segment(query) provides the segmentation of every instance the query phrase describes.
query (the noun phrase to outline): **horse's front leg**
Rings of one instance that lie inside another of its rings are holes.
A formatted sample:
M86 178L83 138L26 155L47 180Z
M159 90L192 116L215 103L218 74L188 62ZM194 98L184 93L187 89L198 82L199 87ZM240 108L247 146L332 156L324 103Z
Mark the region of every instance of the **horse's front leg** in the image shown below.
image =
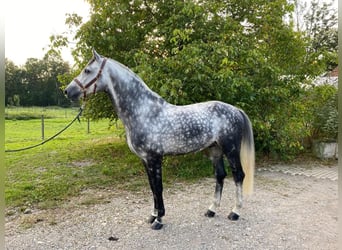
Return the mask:
M163 192L162 175L162 156L156 155L152 155L147 157L147 159L143 161L148 177L149 183L153 194L154 202L154 210L148 220L148 222L152 224L152 229L157 230L161 229L163 226L161 218L165 215L165 211L162 193Z

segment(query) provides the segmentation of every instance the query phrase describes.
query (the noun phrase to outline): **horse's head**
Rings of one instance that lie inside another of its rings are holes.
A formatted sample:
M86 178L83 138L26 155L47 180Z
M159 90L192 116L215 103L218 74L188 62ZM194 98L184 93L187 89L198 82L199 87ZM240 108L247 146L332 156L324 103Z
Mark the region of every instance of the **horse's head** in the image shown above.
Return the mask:
M93 49L93 58L77 77L72 80L69 84L64 91L68 98L72 100L77 100L83 95L84 99L87 95L92 94L98 91L104 90L105 88L103 81L101 81L103 77L103 70L105 66L107 59L101 56Z

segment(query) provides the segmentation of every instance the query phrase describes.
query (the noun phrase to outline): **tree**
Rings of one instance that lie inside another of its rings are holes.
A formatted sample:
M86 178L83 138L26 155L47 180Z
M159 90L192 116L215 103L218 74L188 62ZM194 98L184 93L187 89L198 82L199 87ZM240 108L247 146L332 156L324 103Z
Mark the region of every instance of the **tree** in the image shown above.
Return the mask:
M323 70L331 70L337 66L338 33L337 30L337 10L332 6L333 2L327 3L321 3L316 0L311 2L311 7L309 12L305 16L306 30L305 30L310 41L308 49L308 56L315 57L316 61L321 61L321 64L323 64Z
M338 36L337 28L338 18L337 11L333 4L334 0L327 2L314 0L310 2L308 7L307 3L299 0L295 0L296 8L296 15L295 17L297 25L297 30L302 31L304 34L307 44L307 52L305 61L313 75L317 75L333 69L337 66ZM300 22L303 25L299 25Z
M265 0L242 1L234 0L201 0L197 1L185 0L159 1L155 0L118 1L102 0L88 0L92 8L90 21L83 24L78 16L70 17L67 21L69 25L78 27L75 38L79 40L73 53L81 69L86 62L83 58L89 60L92 46L102 54L117 60L127 65L140 75L151 88L162 95L166 100L175 104L185 104L216 99L241 107L249 114L254 125L257 149L264 152L274 151L279 153L287 142L293 140L288 123L296 114L296 106L288 103L294 103L301 90L301 82L308 74L304 63L306 54L302 33L294 31L293 26L284 20L293 10L293 5L288 4L286 0L269 1ZM99 119L100 105L88 105L88 114ZM108 103L105 111L101 110L101 115L113 118L113 110ZM87 103L101 102L105 103L109 102L102 94Z
M20 103L20 97L22 96L23 92L21 87L23 74L23 71L11 61L6 58L5 61L5 77L6 81L5 88L5 101L6 105L13 105L18 106ZM14 100L17 99L17 101Z
M6 105L11 105L38 106L61 105L69 104L69 101L64 96L61 90L60 91L61 84L58 80L58 76L66 73L70 70L68 64L62 61L61 57L50 54L47 54L43 59L29 58L22 67L17 66L12 62L6 58L5 78L6 77L5 85L6 91Z

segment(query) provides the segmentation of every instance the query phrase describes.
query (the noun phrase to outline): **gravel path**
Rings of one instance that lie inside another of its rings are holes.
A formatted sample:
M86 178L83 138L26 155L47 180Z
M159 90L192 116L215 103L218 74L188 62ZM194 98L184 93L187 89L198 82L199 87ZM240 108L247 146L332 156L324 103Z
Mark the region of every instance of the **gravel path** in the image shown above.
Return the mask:
M299 249L322 250L337 249L337 181L332 178L322 178L313 175L295 174L284 171L274 171L274 165L271 169L264 168L256 172L255 189L255 194L245 201L240 220L236 222L229 221L227 217L234 202L234 196L235 188L232 179L227 179L223 194L221 206L217 212L217 216L213 218L206 218L204 214L211 202L214 192L214 179L205 179L198 183L187 186L180 184L175 184L172 188L165 190L165 196L166 215L164 221L164 228L160 231L153 231L145 221L151 210L150 192L146 189L140 193L122 193L118 194L113 190L94 191L88 190L59 209L44 211L34 211L30 214L25 214L12 218L7 218L5 239L7 249L34 249L38 250L59 249L200 249ZM296 165L296 169L311 171L314 169L332 171L337 175L337 167L318 166L308 169Z

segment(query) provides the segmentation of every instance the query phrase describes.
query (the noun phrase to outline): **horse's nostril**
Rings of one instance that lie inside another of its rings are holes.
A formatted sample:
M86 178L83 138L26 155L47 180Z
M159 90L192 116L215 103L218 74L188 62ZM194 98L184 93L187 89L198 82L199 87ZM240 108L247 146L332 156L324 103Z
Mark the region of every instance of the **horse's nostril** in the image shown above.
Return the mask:
M67 95L67 90L64 90L64 94Z

